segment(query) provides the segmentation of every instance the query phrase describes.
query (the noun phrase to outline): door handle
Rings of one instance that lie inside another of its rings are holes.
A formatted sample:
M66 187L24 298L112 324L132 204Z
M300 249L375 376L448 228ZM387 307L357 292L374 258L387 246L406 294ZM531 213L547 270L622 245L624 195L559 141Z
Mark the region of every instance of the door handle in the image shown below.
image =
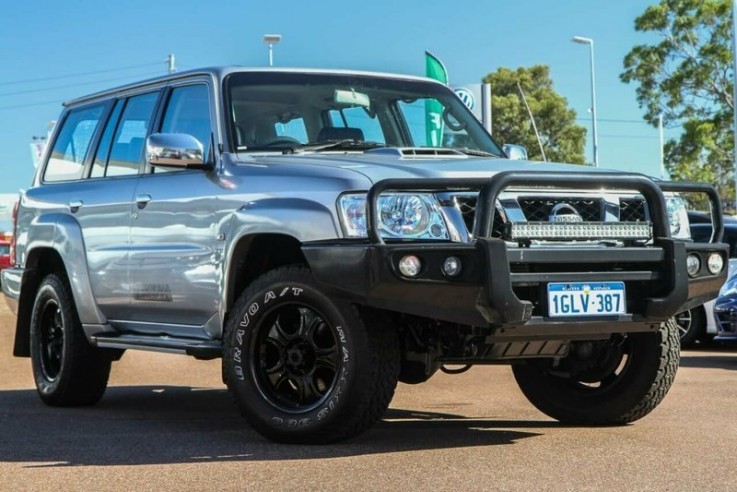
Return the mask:
M140 194L136 195L136 202L138 209L142 209L150 202L152 198L149 194Z
M73 214L74 213L78 211L83 205L83 201L81 200L72 200L69 202L70 210Z

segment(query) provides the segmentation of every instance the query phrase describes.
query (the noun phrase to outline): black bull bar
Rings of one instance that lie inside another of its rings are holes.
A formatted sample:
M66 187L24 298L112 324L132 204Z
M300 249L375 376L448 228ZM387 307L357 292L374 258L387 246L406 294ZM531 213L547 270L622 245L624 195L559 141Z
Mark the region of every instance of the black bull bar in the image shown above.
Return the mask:
M686 268L686 255L698 254L704 264L711 253L719 252L726 265L728 247L720 242L723 235L723 220L719 196L713 186L697 183L656 182L644 175L603 172L551 172L505 171L488 178L392 179L377 182L367 193L367 243L304 245L303 250L318 281L331 292L370 306L458 323L504 327L509 335L530 338L653 330L668 317L715 297L726 277L726 267L717 275L710 275L703 266L697 278L689 277ZM531 248L510 246L502 239L491 237L497 201L504 190L515 187L584 190L600 189L637 192L645 198L653 228L652 244L634 247L579 247ZM385 243L377 225L377 200L382 193L394 191L437 192L479 191L472 243L406 241ZM633 312L614 316L554 319L535 309L534 304L544 304L542 292L522 300L515 291L515 286L535 284L544 285L552 281L595 281L629 281L642 292L632 302ZM709 244L671 238L664 192L705 193L710 200L713 231ZM442 277L406 278L397 272L398 259L407 254L419 254L436 263L449 255L461 256L470 268L457 280ZM510 268L514 264L531 265L539 269L521 273ZM617 270L607 268L612 263L631 267ZM544 270L550 265L556 265L557 270Z

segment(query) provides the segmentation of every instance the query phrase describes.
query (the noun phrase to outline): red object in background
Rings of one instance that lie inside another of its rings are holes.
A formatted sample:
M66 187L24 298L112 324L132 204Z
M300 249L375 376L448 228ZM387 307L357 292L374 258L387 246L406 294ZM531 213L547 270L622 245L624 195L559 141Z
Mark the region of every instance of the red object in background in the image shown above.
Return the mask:
M0 270L7 268L11 266L10 245L10 241L0 240Z

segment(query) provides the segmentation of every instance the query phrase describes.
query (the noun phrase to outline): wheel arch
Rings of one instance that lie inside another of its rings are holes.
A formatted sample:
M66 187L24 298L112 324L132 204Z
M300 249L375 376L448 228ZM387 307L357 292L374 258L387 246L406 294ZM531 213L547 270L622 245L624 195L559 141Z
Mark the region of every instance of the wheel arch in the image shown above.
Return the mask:
M106 319L97 306L93 295L90 281L84 240L80 224L70 215L59 213L52 213L35 217L28 228L23 255L23 265L24 271L18 308L14 355L25 357L30 356L29 343L30 318L38 286L47 274L54 272L62 273L69 283L76 310L82 324L92 324L101 325L106 323Z
M225 307L226 316L240 295L251 282L268 271L278 267L293 264L308 264L301 248L302 244L296 237L287 234L275 233L259 233L242 236L233 246L226 278Z
M23 286L19 297L15 338L14 342L13 355L19 357L30 357L30 326L33 308L38 288L42 280L50 273L61 273L66 276L66 268L62 257L58 251L49 245L32 249L27 256L23 279Z

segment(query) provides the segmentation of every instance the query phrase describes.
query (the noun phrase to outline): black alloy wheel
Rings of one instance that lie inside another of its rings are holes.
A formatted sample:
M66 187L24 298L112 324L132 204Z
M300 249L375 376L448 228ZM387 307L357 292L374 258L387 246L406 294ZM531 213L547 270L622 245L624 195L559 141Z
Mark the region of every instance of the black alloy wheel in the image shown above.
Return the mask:
M63 324L60 307L54 299L48 299L42 309L40 319L39 333L40 337L40 368L43 375L49 382L56 380L60 373L63 359L64 335Z
M335 385L341 364L335 328L325 321L322 315L306 306L295 303L279 306L266 316L257 328L253 338L252 356L250 360L251 370L264 397L273 405L286 412L308 411L322 404Z

